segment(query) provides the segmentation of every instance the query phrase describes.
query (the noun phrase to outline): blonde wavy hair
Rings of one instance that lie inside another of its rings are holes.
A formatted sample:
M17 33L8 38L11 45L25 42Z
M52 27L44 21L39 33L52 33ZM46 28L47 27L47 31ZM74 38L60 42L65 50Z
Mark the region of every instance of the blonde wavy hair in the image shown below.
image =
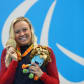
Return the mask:
M17 22L24 21L28 23L30 27L32 36L32 42L34 46L34 48L37 47L37 38L34 33L34 31L32 25L28 19L24 17L19 17L15 19L14 19L11 24L9 34L9 38L7 42L6 43L6 50L8 46L12 46L12 47L16 48L17 42L16 44L14 31L14 26ZM10 63L12 58L11 58L9 54L7 52L5 59L5 63L6 67L8 67Z
M15 19L14 19L11 24L9 34L9 39L11 39L15 40L14 30L14 26L17 22L24 21L28 23L30 27L32 35L32 42L34 45L35 47L37 44L37 38L35 34L34 35L34 30L31 23L27 18L23 17L19 17Z

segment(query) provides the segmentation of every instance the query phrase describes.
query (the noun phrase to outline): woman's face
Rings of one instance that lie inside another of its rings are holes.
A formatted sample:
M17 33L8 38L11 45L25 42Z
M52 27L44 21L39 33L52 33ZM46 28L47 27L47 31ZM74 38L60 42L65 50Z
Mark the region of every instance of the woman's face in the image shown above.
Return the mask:
M15 23L14 27L15 39L17 43L21 46L23 46L27 44L30 44L32 39L30 26L29 25L28 23L24 21L20 21L20 22Z

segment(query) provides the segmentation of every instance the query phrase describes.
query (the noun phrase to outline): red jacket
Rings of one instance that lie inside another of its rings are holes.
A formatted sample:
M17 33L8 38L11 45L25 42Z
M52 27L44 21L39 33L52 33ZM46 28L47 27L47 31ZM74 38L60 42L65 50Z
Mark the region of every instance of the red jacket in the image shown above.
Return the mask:
M0 84L13 84L13 82L15 75L16 69L18 65L18 62L13 60L12 61L7 69L5 66L5 59L6 53L6 49L4 49L1 56L1 65L0 78ZM49 62L47 68L47 70L48 74L44 72L42 76L40 78L44 83L45 84L59 84L59 80L58 73L56 65L56 59L54 54L52 50L49 48L51 52L51 56L52 62Z

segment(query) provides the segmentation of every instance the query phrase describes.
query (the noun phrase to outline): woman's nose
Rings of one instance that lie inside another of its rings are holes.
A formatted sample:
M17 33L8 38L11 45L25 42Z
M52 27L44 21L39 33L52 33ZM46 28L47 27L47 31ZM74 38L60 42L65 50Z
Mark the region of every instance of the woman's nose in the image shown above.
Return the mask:
M20 33L20 36L23 36L24 34L24 32L22 30Z

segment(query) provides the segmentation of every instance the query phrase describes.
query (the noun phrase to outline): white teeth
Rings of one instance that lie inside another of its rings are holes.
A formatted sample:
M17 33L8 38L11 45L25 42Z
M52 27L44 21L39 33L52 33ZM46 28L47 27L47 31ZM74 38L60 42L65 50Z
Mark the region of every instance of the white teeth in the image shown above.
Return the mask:
M24 41L28 38L24 38L23 37L19 38L21 41Z

